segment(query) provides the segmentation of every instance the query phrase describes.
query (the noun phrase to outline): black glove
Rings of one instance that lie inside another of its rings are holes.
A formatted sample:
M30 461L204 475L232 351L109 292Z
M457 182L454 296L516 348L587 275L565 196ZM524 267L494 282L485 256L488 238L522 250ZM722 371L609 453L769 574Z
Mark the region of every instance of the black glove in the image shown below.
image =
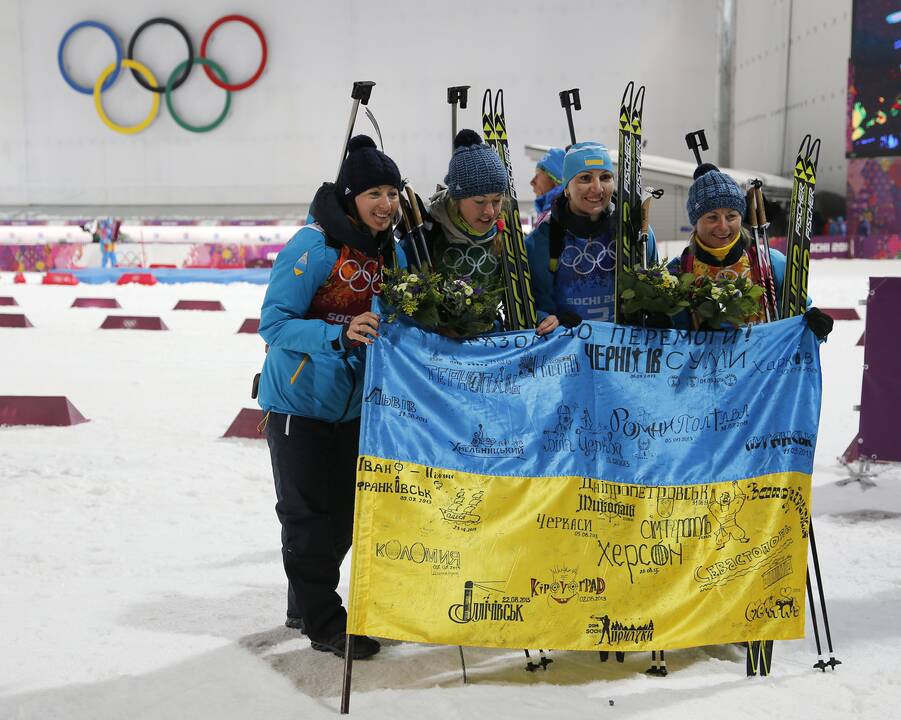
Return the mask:
M834 321L832 317L815 307L812 307L804 313L805 322L819 340L825 340L833 328Z
M569 311L563 311L557 314L559 324L567 328L573 328L579 326L582 322L582 318L576 313Z

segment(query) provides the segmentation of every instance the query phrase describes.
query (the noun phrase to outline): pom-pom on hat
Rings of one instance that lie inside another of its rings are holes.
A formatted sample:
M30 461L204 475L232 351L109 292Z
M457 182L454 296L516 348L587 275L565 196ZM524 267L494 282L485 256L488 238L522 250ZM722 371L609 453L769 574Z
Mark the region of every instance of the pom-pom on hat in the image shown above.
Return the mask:
M602 144L591 141L574 143L566 152L563 163L564 186L568 184L575 176L582 172L594 170L605 170L613 173L614 169L608 149Z
M732 177L720 171L718 167L709 163L705 163L697 167L694 173L695 181L690 188L686 205L690 222L694 226L703 214L719 208L726 208L733 209L744 215L746 211L746 201L745 196L738 184Z
M558 185L562 183L564 174L563 169L565 152L562 148L552 147L545 154L538 162L536 166L550 177Z
M350 139L347 148L348 153L341 167L337 182L338 195L345 207L349 201L370 188L382 185L390 185L401 189L403 185L398 168L392 159L378 149L371 137L364 135L359 135Z
M450 196L456 200L492 193L504 193L508 190L507 173L497 153L493 149L483 142L481 137L474 130L464 129L459 131L454 140L454 151L449 163L448 173L444 180Z

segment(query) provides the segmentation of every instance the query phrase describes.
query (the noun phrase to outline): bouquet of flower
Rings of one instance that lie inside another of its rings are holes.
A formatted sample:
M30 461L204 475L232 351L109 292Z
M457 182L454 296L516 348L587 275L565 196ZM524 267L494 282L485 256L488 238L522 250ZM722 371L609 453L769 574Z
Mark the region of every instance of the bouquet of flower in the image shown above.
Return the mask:
M623 313L633 321L645 324L649 319L654 326L668 325L673 316L690 307L690 275L679 277L669 272L665 261L647 268L627 268L621 279L619 296L621 300Z
M754 284L749 277L739 277L729 280L715 280L711 278L690 276L690 304L697 327L719 329L724 325L739 326L748 324L760 310L760 299L764 292L762 287Z
M422 326L450 336L467 337L491 330L499 315L499 307L503 294L503 288L487 289L467 277L452 279L446 278L440 273L416 273L403 269L387 270L383 270L383 283L382 296L396 311L387 317L388 322L395 320L398 313L409 317Z
M671 325L671 318L683 310L690 310L695 328L719 329L724 325L738 326L748 324L759 311L759 300L764 291L762 287L754 284L749 277L738 277L734 279L717 279L686 273L677 276L668 271L665 260L648 268L626 269L620 283L619 296L622 302L622 310L631 323L658 327Z

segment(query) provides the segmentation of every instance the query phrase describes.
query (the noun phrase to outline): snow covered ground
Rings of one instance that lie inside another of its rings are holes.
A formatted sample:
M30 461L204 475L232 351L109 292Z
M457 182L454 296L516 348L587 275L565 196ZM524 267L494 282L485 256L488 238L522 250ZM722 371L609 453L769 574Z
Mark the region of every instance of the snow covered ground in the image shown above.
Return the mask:
M263 441L224 440L220 437L241 407L252 407L250 381L264 354L260 338L235 332L245 317L257 317L265 288L251 285L49 286L12 284L12 274L0 272L0 295L14 295L21 307L0 310L27 313L34 329L0 329L0 394L66 395L91 422L66 428L0 428L0 718L141 719L319 718L337 714L343 661L313 650L302 636L283 627L285 592L268 452ZM901 468L883 469L873 490L835 485L847 472L835 461L856 433L863 349L856 346L865 323L840 321L823 350L824 402L814 473L816 530L839 669L825 674L813 671L814 640L777 643L771 678L745 678L743 650L732 645L668 652L669 678L647 677L648 653L627 655L625 663L600 665L594 653L555 652L548 672L526 673L521 651L466 650L470 684L462 686L457 648L386 642L380 656L355 664L351 714L367 718L518 718L555 715L584 718L618 715L631 718L882 718L895 717L901 694L896 666L901 634ZM854 307L866 295L868 275L901 275L901 261L814 262L811 292L821 307ZM76 296L117 297L125 314L162 316L170 332L97 330L108 310L68 308ZM221 299L226 313L171 311L177 299Z

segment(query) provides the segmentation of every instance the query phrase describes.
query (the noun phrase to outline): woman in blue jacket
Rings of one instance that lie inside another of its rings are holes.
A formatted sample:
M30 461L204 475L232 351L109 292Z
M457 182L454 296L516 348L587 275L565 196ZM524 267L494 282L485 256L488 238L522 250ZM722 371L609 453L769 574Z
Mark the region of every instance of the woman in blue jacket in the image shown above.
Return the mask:
M346 612L337 593L340 566L351 544L365 348L378 337L379 317L370 310L372 297L380 291L382 267L404 264L392 234L402 182L398 168L366 135L352 138L336 184L323 183L310 208L315 223L303 227L280 252L272 270L261 312L259 333L269 346L260 381L259 402L267 417L267 432L277 496L276 512L281 523L284 567L289 583L287 625L305 631L314 649L344 655ZM355 638L354 657L369 657L379 651L379 642L367 637Z
M572 324L573 319L612 321L614 316L616 235L616 209L611 201L615 184L614 168L607 147L595 142L580 142L571 146L563 160L563 193L553 203L550 214L529 236L526 241L536 303L539 310L556 315L566 324ZM657 254L653 231L649 230L647 248L648 263L656 262Z

